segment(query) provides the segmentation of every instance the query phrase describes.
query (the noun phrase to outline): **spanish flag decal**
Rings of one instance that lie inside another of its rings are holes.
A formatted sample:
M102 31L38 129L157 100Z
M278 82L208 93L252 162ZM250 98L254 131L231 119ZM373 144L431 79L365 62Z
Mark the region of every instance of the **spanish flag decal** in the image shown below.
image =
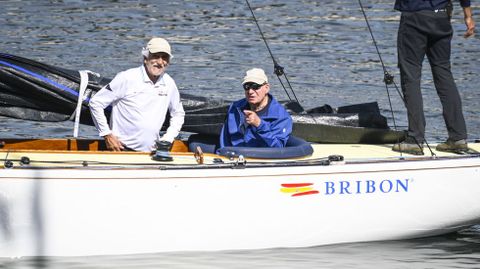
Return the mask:
M282 188L279 190L282 192L291 194L292 197L299 196L315 194L319 194L319 191L313 189L313 183L289 183L287 184L281 184Z

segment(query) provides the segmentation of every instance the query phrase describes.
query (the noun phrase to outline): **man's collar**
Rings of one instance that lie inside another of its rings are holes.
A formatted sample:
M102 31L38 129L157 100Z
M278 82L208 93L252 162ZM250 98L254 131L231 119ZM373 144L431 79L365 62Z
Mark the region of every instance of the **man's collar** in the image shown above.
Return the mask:
M149 77L146 70L145 65L143 65L141 66L143 81L147 83L149 82L155 84L165 85L164 79L165 72L157 79L156 83L153 83Z

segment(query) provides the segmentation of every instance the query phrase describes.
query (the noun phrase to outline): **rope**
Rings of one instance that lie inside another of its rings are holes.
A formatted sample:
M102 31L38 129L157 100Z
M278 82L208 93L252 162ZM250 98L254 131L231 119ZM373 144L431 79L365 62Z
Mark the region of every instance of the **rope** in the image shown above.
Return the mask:
M397 128L395 118L393 111L393 107L391 101L388 85L393 84L395 84L394 85L402 100L405 102L404 97L403 97L394 81L394 76L389 73L384 63L380 52L375 38L374 36L371 28L366 14L363 6L361 0L358 0L362 13L366 22L369 33L376 49L377 54L381 63L384 74L384 81L386 88L389 103L395 130L397 130Z
M292 101L292 99L289 94L288 91L285 86L281 79L281 76L284 76L289 88L292 93L295 100L301 108L304 112L304 110L299 101L288 78L285 73L283 67L279 65L274 56L262 31L251 6L248 0L245 0L254 20L255 23L266 46L274 65L274 73L277 77L278 78L290 101Z

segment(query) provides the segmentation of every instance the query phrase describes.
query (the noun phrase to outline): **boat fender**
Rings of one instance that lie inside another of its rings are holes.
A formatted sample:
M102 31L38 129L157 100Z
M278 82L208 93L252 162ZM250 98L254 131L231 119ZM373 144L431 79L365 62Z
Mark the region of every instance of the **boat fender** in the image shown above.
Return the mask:
M191 135L188 140L189 151L195 152L197 146L201 146L203 153L216 153L227 158L232 161L238 156L242 155L247 158L275 159L296 158L312 155L313 149L309 143L298 137L291 135L285 147L281 148L267 147L236 147L230 146L219 148L218 141L219 141L218 137L210 136Z
M285 147L281 148L265 147L234 147L230 146L221 148L217 150L218 154L230 158L237 156L243 155L244 157L251 158L276 159L295 158L308 156L313 153L313 148L309 143L302 139L291 135Z

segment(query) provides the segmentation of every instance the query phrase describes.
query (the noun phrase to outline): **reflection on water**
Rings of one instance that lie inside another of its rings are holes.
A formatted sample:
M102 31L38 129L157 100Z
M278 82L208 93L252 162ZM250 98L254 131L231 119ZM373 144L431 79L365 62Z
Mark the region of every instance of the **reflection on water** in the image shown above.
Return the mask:
M57 66L79 70L88 69L112 78L117 72L139 65L141 61L140 49L152 35L167 36L172 44L175 57L169 70L183 93L232 99L241 98L243 93L240 83L245 70L255 66L273 73L273 65L244 0L224 1L199 0L173 1L88 1L84 0L44 1L1 1L0 16L0 51L30 58ZM334 107L362 102L378 101L383 113L392 125L388 96L383 81L383 73L361 12L356 1L344 0L302 1L273 0L259 1L250 1L274 55L285 70L300 102L306 108L328 104ZM96 257L32 259L33 258L0 259L0 268L243 268L247 267L276 268L430 268L477 268L480 261L480 231L477 227L459 234L409 241L351 244L299 249L287 249L202 253L179 253ZM452 66L463 100L465 114L470 138L480 138L479 92L480 46L477 37L467 40L461 37L464 27L459 9L455 11ZM396 66L396 32L400 15L393 11L391 0L363 1L385 64L399 85L399 78ZM50 123L28 122L0 117L0 137L71 137L73 123ZM439 101L434 89L428 64L425 63L423 76L424 98L428 135L431 140L444 139L446 134ZM389 89L397 125L406 126L405 111L400 99L394 89ZM280 99L287 99L280 84L271 74L272 92ZM97 133L92 127L82 126L80 132L81 137L96 137Z
M191 252L181 252L154 254L111 256L102 256L88 257L88 263L84 257L71 257L67 258L53 257L47 259L29 258L23 258L3 260L5 268L106 268L136 268L140 269L153 268L282 268L353 268L360 269L385 268L477 268L480 263L480 234L477 227L463 232L441 236L412 240L365 243L345 244L307 248L285 249L271 249L251 251Z

